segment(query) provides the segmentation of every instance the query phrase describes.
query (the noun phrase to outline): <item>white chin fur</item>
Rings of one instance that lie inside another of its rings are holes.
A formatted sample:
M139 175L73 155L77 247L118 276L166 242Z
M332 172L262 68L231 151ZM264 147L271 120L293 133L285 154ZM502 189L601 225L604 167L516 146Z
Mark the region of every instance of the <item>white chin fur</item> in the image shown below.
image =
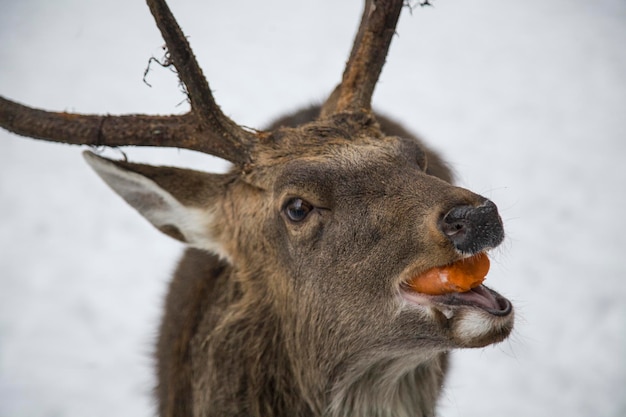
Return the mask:
M498 328L498 318L480 310L468 307L458 319L455 328L455 332L458 339L470 341L483 338L494 331L494 328Z

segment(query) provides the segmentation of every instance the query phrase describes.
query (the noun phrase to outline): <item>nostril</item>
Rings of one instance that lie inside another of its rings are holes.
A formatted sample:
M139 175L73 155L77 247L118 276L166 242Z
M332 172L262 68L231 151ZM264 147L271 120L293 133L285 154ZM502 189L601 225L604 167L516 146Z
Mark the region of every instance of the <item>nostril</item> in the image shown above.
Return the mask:
M456 235L460 233L464 233L467 229L467 225L465 221L458 220L450 222L449 219L446 221L445 217L441 227L444 234L449 237Z

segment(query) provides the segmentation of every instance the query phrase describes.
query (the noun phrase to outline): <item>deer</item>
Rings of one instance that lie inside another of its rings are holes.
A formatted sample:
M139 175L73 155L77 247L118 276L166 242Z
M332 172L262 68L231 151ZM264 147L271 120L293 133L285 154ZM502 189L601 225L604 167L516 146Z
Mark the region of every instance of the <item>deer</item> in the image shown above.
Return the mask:
M145 146L182 148L216 156L233 164L228 172L216 174L183 168L149 165L105 158L87 150L83 157L105 183L161 232L188 245L169 286L155 351L157 383L155 391L159 416L326 416L434 416L449 366L450 351L462 348L480 348L506 340L514 326L514 308L508 299L481 283L471 288L432 294L417 290L411 283L428 271L452 265L494 249L504 240L504 227L495 204L489 199L453 184L453 175L443 159L416 136L392 120L372 111L372 95L384 63L405 0L366 0L357 33L340 82L321 105L301 109L280 118L262 131L240 126L221 111L182 30L164 0L146 0L167 48L166 64L175 69L191 106L187 113L174 115L92 115L40 110L0 96L0 126L15 134L43 140L95 147Z

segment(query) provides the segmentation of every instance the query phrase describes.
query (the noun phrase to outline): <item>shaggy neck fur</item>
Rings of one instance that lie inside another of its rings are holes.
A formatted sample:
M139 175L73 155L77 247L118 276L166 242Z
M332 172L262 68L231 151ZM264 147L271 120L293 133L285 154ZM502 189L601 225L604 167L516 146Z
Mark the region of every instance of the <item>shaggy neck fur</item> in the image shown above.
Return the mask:
M435 415L436 401L441 389L447 364L447 354L441 354L415 367L415 358L407 357L392 359L384 359L373 365L363 368L359 371L351 371L335 386L334 395L329 409L328 416L337 417L360 416L377 417L427 417Z
M356 363L344 366L332 376L325 365L319 364L317 368L307 361L307 375L302 375L304 364L290 354L281 326L285 324L268 306L247 304L241 298L226 321L216 327L211 338L205 340L204 349L208 347L209 379L196 386L195 397L209 409L218 410L225 415L236 415L243 410L249 416L348 417L358 416L375 417L421 417L434 416L436 403L442 385L447 363L447 354L430 354L391 355L387 352L382 352L375 357L363 358ZM226 387L223 383L226 374L229 382Z

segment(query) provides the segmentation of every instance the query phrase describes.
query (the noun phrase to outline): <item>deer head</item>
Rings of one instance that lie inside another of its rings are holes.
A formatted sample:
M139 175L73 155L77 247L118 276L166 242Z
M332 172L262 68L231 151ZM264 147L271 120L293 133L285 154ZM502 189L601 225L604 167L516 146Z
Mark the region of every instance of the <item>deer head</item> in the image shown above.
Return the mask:
M171 167L158 167L106 159L86 151L85 159L107 184L162 232L191 246L217 254L229 271L228 282L219 290L229 294L219 308L219 321L202 336L207 372L201 370L197 389L220 385L217 358L236 348L233 341L254 340L254 328L271 326L271 340L257 341L252 357L261 358L270 350L274 359L285 363L295 392L315 415L362 414L395 401L395 408L431 410L446 366L442 354L454 348L483 346L506 339L514 324L511 302L481 284L469 291L429 295L414 290L408 283L425 272L489 250L502 242L504 230L495 205L485 198L451 184L449 175L439 158L414 137L380 128L382 120L371 111L371 99L404 1L366 0L364 14L341 82L319 110L316 119L293 127L280 123L270 130L256 131L240 127L221 112L185 38L163 0L148 0L148 5L165 40L171 61L188 93L191 109L187 114L168 116L107 116L58 113L36 110L0 97L0 125L18 134L53 141L101 146L134 145L180 147L215 155L234 163L227 174L213 174ZM207 410L219 402L214 395L204 395ZM362 393L367 392L377 406L363 406ZM400 381L416 392L408 394L397 391ZM194 401L198 415L204 409ZM428 379L428 389L418 386ZM398 405L400 396L408 405Z

